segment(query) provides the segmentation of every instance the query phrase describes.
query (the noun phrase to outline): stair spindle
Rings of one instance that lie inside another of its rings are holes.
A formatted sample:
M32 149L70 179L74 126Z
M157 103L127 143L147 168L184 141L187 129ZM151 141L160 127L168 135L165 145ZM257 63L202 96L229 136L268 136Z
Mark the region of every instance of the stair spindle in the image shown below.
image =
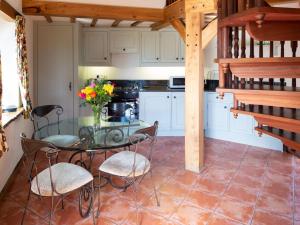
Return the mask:
M259 43L259 58L263 58L263 43L261 40ZM259 78L259 84L261 88L263 85L263 78Z
M272 41L270 41L270 58L273 58L274 56L274 42ZM273 89L274 81L274 79L272 78L269 79L270 89Z
M292 56L292 57L296 57L296 53L298 45L298 42L296 41L291 41ZM297 85L297 81L296 78L293 78L292 81L292 86L295 91Z
M282 58L285 56L284 48L285 42L286 41L280 41L281 53L282 54L280 54ZM284 78L280 78L280 83L281 89L283 89L285 84L285 79Z
M255 5L255 0L248 0L248 8L253 8Z
M250 53L249 57L252 58L254 58L254 39L252 38L250 38ZM250 78L250 83L251 89L253 87L254 83L254 78Z

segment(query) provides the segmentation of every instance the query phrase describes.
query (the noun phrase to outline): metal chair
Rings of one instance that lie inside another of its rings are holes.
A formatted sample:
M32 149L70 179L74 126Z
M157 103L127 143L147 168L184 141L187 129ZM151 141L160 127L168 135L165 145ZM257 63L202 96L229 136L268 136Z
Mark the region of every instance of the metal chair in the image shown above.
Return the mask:
M43 141L25 138L27 137L23 133L21 136L21 143L24 154L24 165L26 166L28 178L30 182L30 187L28 192L27 201L21 223L22 225L24 222L25 214L26 214L30 197L32 193L40 197L51 197L51 204L49 224L52 224L53 215L57 206L61 203L63 209L63 200L66 195L76 190L80 190L79 199L79 206L80 212L83 217L87 217L92 209L92 214L93 222L95 225L94 204L94 187L92 174L82 167L69 163L55 163L60 150L56 148L53 144ZM89 193L90 201L90 205L84 214L81 204L86 197L86 193ZM54 204L54 198L58 198L57 204ZM46 158L49 163L44 163Z
M79 137L72 135L62 135L60 128L60 117L63 113L63 107L59 105L45 105L41 106L38 106L33 109L31 113L31 118L34 127L34 131L33 138L37 138L51 143L56 146L65 147L69 147L80 142ZM56 121L52 121L52 120L56 118Z
M122 151L113 155L107 159L100 165L99 169L98 180L99 184L101 184L101 180L102 172L110 176L116 176L122 179L125 182L124 189L125 192L127 187L132 186L134 192L135 198L135 202L137 213L137 222L138 220L138 215L137 192L137 184L141 182L145 176L149 173L151 177L153 187L155 194L156 201L158 206L160 205L158 197L156 188L153 180L152 173L152 169L151 165L153 148L156 141L157 132L158 126L158 122L156 121L153 126L136 131L130 138L130 140L132 147L130 150ZM141 152L140 145L143 143L148 145L146 151ZM100 188L98 194L98 205L97 216L100 212Z

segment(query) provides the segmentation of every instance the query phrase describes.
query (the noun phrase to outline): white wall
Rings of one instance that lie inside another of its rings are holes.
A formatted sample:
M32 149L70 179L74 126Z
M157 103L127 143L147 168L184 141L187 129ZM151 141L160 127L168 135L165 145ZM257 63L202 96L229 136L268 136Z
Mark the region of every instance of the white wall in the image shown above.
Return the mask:
M25 132L27 136L31 136L32 132L32 125L29 120L25 120L21 117L9 124L5 129L6 134L8 143L10 150L4 154L0 159L0 191L2 190L7 181L20 159L22 155L22 149L21 149L19 136L21 132ZM26 17L27 21L26 22L26 31L27 43L28 57L30 80L30 86L31 96L33 96L32 89L33 91L33 80L32 76L33 68L33 25L31 19ZM22 2L21 0L5 0L10 4L21 13L21 8Z

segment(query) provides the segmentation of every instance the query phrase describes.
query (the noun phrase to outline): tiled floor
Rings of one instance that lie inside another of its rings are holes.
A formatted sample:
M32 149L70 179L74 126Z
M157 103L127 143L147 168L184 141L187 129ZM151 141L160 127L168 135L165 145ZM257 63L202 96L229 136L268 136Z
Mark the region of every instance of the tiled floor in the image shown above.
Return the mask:
M150 187L149 176L139 185L139 210L142 224L148 225L205 225L300 225L300 159L287 154L218 140L207 139L205 143L206 150L205 167L198 175L184 170L184 138L159 138L154 154L153 163L154 180L159 189L159 194L161 205L157 207L153 190ZM136 224L135 206L131 187L125 193L107 186L101 190L101 214L97 224L115 224L129 225ZM5 197L0 204L0 225L8 224L12 225L19 224L26 198L27 182L21 169L19 175L15 180ZM92 224L91 218L83 219L78 214L78 200L74 194L67 198L64 210L59 210L55 213L54 224L64 224L69 225ZM25 224L47 224L48 218L49 199L43 199L33 198L30 202ZM68 154L63 154L62 159L67 158ZM98 158L98 165L102 160Z

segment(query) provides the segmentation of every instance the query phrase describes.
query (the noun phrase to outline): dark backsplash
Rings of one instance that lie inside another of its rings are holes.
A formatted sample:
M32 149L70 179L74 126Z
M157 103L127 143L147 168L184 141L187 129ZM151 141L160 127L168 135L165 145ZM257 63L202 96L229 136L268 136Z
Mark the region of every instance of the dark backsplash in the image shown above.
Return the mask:
M113 83L117 85L115 86L122 87L129 87L138 86L140 90L141 89L149 87L154 87L152 86L159 87L167 87L168 85L168 80L109 80Z

